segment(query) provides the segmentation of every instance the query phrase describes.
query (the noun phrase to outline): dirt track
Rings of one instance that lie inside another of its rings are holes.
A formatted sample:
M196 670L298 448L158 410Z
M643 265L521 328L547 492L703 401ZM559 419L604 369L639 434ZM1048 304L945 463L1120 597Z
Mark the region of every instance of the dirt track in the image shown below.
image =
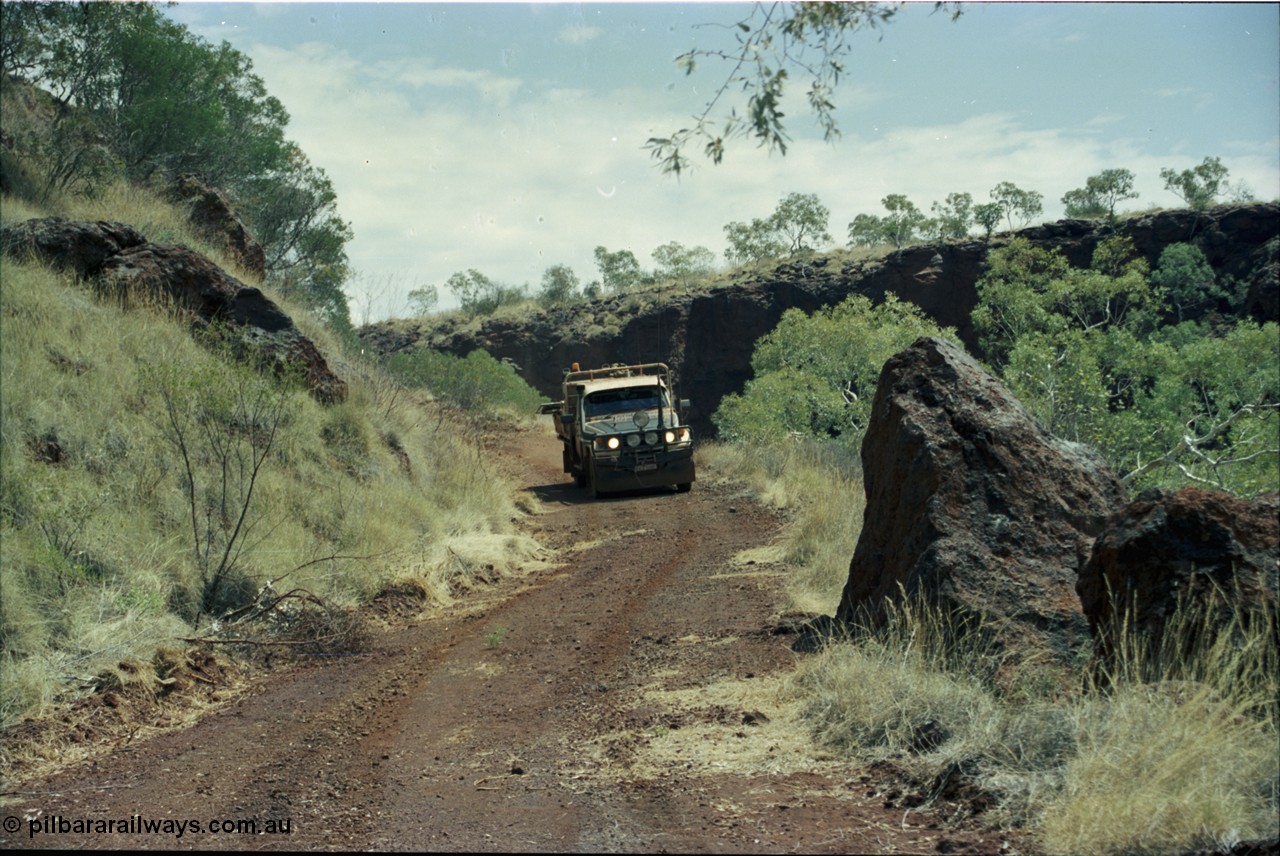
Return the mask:
M556 552L558 566L498 582L456 608L427 614L378 639L371 653L289 666L193 727L122 746L98 760L22 786L3 806L2 846L255 849L383 849L493 851L900 852L1010 852L1004 838L947 826L948 803L914 808L888 772L810 759L798 726L781 714L774 689L795 660L788 635L775 635L783 569L742 556L775 538L783 522L733 489L704 478L687 494L660 491L592 501L562 475L554 439L540 432L520 433L506 464L541 502L542 511L528 522L531 533ZM256 820L260 834L102 832L47 834L28 839L28 817L54 827L61 821ZM268 821L288 821L288 834L262 834Z

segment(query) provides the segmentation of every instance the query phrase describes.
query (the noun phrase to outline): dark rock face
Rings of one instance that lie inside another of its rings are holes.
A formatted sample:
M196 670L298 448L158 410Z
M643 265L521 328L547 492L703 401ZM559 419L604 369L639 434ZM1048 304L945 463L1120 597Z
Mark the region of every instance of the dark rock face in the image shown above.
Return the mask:
M81 223L52 218L45 220L31 220L3 231L4 252L20 257L30 255L60 268L71 270L107 292L156 295L191 313L196 327L216 332L234 331L234 347L274 365L278 370L299 370L313 395L325 404L345 399L347 385L331 371L315 345L301 333L290 318L257 288L246 286L203 256L184 247L148 243L135 229L115 223Z
M1106 644L1120 609L1133 609L1129 617L1136 629L1157 639L1181 601L1187 607L1209 607L1226 614L1237 608L1249 613L1268 605L1274 614L1280 592L1280 493L1249 500L1218 491L1188 486L1176 491L1149 489L1109 517L1087 563L1082 567L1077 586L1084 612L1097 639ZM1208 603L1212 595L1223 597L1217 604Z
M1125 494L1117 476L1088 448L1049 437L1004 387L958 346L927 336L889 360L882 371L862 452L867 500L863 526L836 617L841 622L882 617L886 599L899 600L901 591L922 594L945 607L957 607L991 621L1010 651L1065 660L1089 632L1075 592L1076 574L1108 515L1123 502Z
M209 239L225 248L236 258L246 271L261 281L265 276L266 261L263 247L249 231L235 212L229 200L221 191L205 184L192 174L178 177L167 193L171 201L186 205L189 219L195 226L203 231Z
M563 370L575 359L584 366L659 361L672 366L681 395L693 400L692 423L701 435L712 432L710 417L726 394L740 393L752 375L750 360L757 338L772 330L786 309L795 307L807 312L835 304L857 292L879 302L888 292L915 304L942 327L953 327L969 349L979 353L970 317L977 302L976 283L985 270L988 251L1006 244L1011 234L987 242L976 240L907 248L876 261L844 261L826 257L786 261L770 272L635 311L627 296L606 298L572 310L579 317L614 318L617 325L579 326L596 332L570 333L570 310L548 310L519 325L507 319L489 319L474 333L381 323L359 331L368 346L386 355L418 344L462 356L479 347L519 366L523 378L550 399L559 398ZM1280 320L1280 305L1274 273L1275 240L1280 234L1280 205L1259 204L1216 208L1200 214L1187 210L1165 211L1122 221L1118 228L1153 267L1166 245L1188 241L1200 247L1218 274L1251 279L1247 311L1258 320ZM1088 266L1098 243L1117 233L1102 222L1066 220L1015 233L1041 246L1061 249L1073 266ZM1272 258L1272 274L1266 274L1267 258Z

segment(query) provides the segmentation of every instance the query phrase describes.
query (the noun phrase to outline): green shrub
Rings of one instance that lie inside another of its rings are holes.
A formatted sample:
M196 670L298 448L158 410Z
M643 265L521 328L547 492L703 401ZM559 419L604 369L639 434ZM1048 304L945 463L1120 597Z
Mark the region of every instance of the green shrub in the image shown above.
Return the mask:
M472 351L466 358L424 349L396 354L387 361L387 370L406 385L425 388L437 398L465 410L493 413L504 411L532 415L543 398L519 377L511 364L498 361L483 350Z
M937 327L918 307L889 295L878 305L863 295L853 295L838 305L807 315L796 309L787 310L774 330L759 340L751 362L754 375L741 396L729 394L712 417L721 437L733 441L772 442L791 435L836 439L854 449L860 446L881 369L887 359L923 335L954 337L954 331Z

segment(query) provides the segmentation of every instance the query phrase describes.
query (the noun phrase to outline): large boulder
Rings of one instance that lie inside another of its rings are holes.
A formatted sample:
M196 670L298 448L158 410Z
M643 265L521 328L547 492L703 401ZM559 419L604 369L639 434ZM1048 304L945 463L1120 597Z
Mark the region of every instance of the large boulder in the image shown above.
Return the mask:
M146 238L133 227L121 223L105 221L88 222L72 221L59 217L29 220L4 228L0 242L5 254L17 259L35 259L59 269L72 272L83 279L90 279L97 275L106 260L130 248L146 244Z
M265 362L280 371L298 372L316 399L328 404L345 398L347 385L330 370L316 346L298 329L290 317L256 287L246 286L202 255L184 247L150 243L132 227L106 222L89 223L52 218L27 221L4 229L0 242L7 253L19 258L32 257L91 281L97 289L126 295L150 295L188 312L196 327L232 338L230 343L242 354Z
M196 176L188 174L178 177L167 191L170 200L185 207L188 218L208 239L228 251L245 271L260 281L265 277L266 262L264 249L239 218L225 194L199 180Z
M1009 391L958 345L926 336L889 360L882 370L861 454L867 499L863 525L836 617L840 623L881 620L888 602L917 593L945 608L984 617L1014 657L1066 661L1089 634L1075 591L1077 573L1109 514L1125 500L1122 484L1096 453L1086 447L1053 438L1041 429Z
M1268 613L1274 617L1280 590L1280 493L1249 500L1219 491L1187 486L1176 491L1149 488L1109 518L1080 574L1077 587L1083 609L1104 655L1110 650L1118 619L1123 618L1132 628L1152 639L1158 639L1177 608L1211 612L1209 627L1225 624L1234 613L1245 617Z

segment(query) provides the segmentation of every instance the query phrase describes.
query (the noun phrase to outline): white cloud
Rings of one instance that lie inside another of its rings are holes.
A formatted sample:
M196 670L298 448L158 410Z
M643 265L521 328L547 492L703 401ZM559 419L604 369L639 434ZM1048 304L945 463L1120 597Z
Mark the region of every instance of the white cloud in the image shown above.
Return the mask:
M694 172L679 181L661 175L642 147L645 140L688 123L687 113L671 110L672 93L647 87L599 93L586 88L550 87L492 71L440 66L418 58L363 64L341 49L313 42L289 50L261 45L251 48L256 70L293 116L288 133L335 182L341 215L352 223L356 237L347 248L360 277L354 286L353 313L378 290L373 316L404 312L408 290L428 284L441 286L452 273L474 267L503 282L536 286L550 264L568 263L585 283L598 276L591 254L595 245L631 250L648 267L653 249L671 240L724 252L723 224L765 216L790 192L816 193L831 212L830 231L842 244L848 222L858 213L882 213L881 198L902 192L924 211L951 192L969 192L979 202L1002 180L1044 194L1045 217L1061 216L1060 197L1103 169L1121 167L1134 171L1141 196L1133 205L1175 204L1158 179L1161 167L1195 165L1208 153L1229 157L1233 177L1269 199L1280 185L1276 143L1240 142L1232 152L1182 152L1176 140L1160 148L1149 140L1108 136L1123 129L1124 115L1104 110L1072 127L1037 127L1034 113L995 110L944 123L867 127L863 107L890 102L886 92L843 86L840 93L845 138L832 146L812 138L811 120L800 91L790 95L785 109L795 139L786 158L766 153L748 139L734 140L718 168L693 151ZM700 106L700 95L677 91L682 104ZM586 26L572 28L577 39L592 35ZM452 305L452 297L441 288L442 305Z
M1211 92L1194 87L1179 87L1177 88L1164 88L1156 90L1153 94L1158 98L1181 102L1189 104L1199 111L1211 106L1214 102L1214 96Z
M598 27L583 25L574 25L562 29L557 35L557 41L565 44L578 45L590 42L602 35L604 31Z
M425 61L398 60L400 61L378 63L368 69L370 78L389 85L402 84L416 89L451 88L471 90L485 99L504 105L508 104L521 87L522 81L517 78L498 75L488 71L453 68L441 68Z

